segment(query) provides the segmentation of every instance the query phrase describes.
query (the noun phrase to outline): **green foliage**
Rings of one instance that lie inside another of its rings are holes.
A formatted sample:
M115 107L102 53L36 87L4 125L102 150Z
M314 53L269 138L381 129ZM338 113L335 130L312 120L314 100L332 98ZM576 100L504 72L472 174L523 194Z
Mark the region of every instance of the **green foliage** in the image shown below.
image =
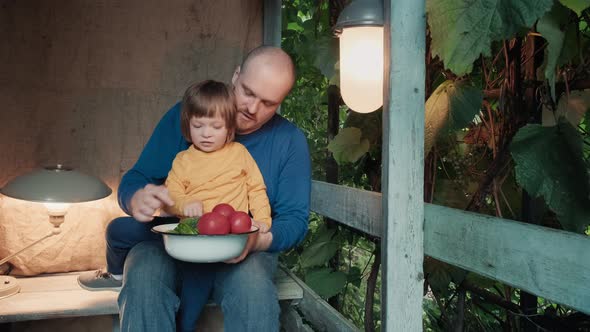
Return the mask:
M453 282L458 285L464 280L468 272L462 269L437 260L429 257L425 259L424 266L424 273L430 287L434 293L442 295L449 295L450 291L449 284Z
M333 155L338 164L343 164L349 162L355 162L362 156L369 151L369 143L368 139L361 139L362 131L357 128L352 127L340 129L340 131L328 145L328 149Z
M555 91L556 69L558 65L563 63L563 59L560 64L560 57L564 49L564 45L566 37L566 28L569 27L568 22L570 11L566 8L556 3L551 10L537 22L537 29L548 42L547 50L547 54L544 74L550 85L552 98L555 100Z
M324 265L332 258L341 247L342 243L333 238L336 233L336 229L328 229L323 226L315 235L315 239L309 246L305 247L301 255L301 267L306 268Z
M578 16L581 15L582 11L585 9L590 7L590 0L559 0L559 2L563 5L569 8L575 12Z
M340 293L347 283L347 276L345 273L338 271L333 271L328 268L322 268L316 269L307 272L305 276L305 283L309 286L319 295L325 298L329 298Z
M369 153L374 156L377 156L381 154L382 137L382 109L374 112L364 114L355 112L348 112L348 113L343 126L345 128L357 128L362 131L361 140L367 140L369 144Z
M590 167L590 138L588 134L589 112L585 112L586 92L566 91L558 100L539 81L549 80L551 90L563 80L587 79L590 30L587 0L533 0L427 0L431 58L427 59L428 88L435 90L425 104L426 134L431 136L433 163L433 203L464 209L474 196L493 161L513 136L506 132L524 123L519 116L530 117L515 105L521 101L510 90L514 82L509 62L520 56L521 73L532 58L525 58L525 43L540 34L547 40L535 49L535 54L545 62L542 68L535 67L537 78L522 80L521 99L525 88L534 87L536 96L556 119L563 115L578 125L578 131L563 122L552 128L528 126L520 130L510 145L514 163L508 162L495 177L493 189L484 194L479 212L519 220L523 189L546 200L565 228L580 230L588 216L588 171ZM283 48L294 58L298 75L295 87L282 105L282 114L297 124L308 137L315 179L324 179L326 158L330 152L339 163L339 184L378 191L380 180L382 132L381 111L368 114L351 113L345 105L340 107L340 132L328 147L327 129L327 89L338 80L337 43L329 25L328 1L295 0L283 3ZM323 298L338 296L342 313L359 327L363 326L367 281L374 258L375 241L343 227L327 228L322 218L312 213L308 235L302 245L281 256L281 261L302 278ZM457 316L459 284L466 281L515 304L519 302L519 292L497 282L430 259L423 268L429 286L424 303L424 331L447 331L453 329ZM499 306L468 292L464 304L464 331L496 331L518 326L518 319ZM378 331L381 306L378 277L373 309ZM559 307L540 299L540 307L559 311ZM542 220L554 223L555 216L548 212ZM496 91L496 97L490 97L489 91ZM590 235L590 226L585 228Z
M583 233L590 222L590 182L588 177L587 168L583 160L582 147L582 140L578 132L567 121L560 121L556 127L543 127L539 125L528 125L520 129L510 146L515 165L517 182L533 197L543 197L548 206L556 213L562 226L567 230Z
M517 1L505 0L475 0L471 1L459 0L427 0L427 7L428 21L432 37L432 50L433 56L438 55L443 61L446 67L458 75L463 75L472 71L474 61L481 55L486 56L492 55L490 45L494 41L510 38L521 29L532 26L537 19L550 9L553 4L553 0L521 0Z
M425 151L430 151L440 132L449 133L467 127L468 124L472 122L476 114L480 111L483 98L481 90L470 85L464 81L456 82L448 80L438 86L425 103Z

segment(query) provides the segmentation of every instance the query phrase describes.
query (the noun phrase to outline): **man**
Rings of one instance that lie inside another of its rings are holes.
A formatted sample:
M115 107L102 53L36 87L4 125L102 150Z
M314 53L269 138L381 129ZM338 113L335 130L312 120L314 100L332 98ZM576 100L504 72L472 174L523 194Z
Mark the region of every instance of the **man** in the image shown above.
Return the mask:
M220 305L224 313L224 328L228 331L279 331L279 310L273 276L277 267L278 252L291 248L303 240L307 230L311 176L311 166L306 139L299 129L275 112L291 89L295 80L294 66L289 56L279 48L263 46L252 50L234 73L232 78L238 111L236 140L246 146L256 162L264 178L272 210L272 226L269 231L251 236L243 253L226 264L216 264L212 289L204 289L200 296L212 294L215 302ZM126 254L123 275L124 282L118 299L122 331L173 331L175 327L175 315L179 307L177 262L167 255L160 240L149 230L159 221L153 219L156 212L164 206L173 204L163 184L176 154L190 145L182 136L180 126L180 107L178 103L162 118L133 168L124 175L118 191L119 205L131 216L114 220L107 229L107 243L110 234L126 234L129 241L115 244ZM91 282L104 281L103 289L111 288L118 283L110 273L99 272ZM86 279L79 281L86 288L93 288ZM108 271L114 274L122 272Z

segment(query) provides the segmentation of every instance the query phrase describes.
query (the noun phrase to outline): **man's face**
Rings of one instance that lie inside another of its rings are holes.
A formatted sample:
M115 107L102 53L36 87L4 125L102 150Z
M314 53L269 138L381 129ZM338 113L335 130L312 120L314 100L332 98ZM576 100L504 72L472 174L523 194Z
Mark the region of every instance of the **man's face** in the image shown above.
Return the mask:
M264 66L264 64L253 63L249 65L246 71L242 71L238 68L234 74L232 81L236 98L237 116L237 128L236 132L239 134L248 134L253 132L261 127L272 118L280 104L291 89L291 75L283 71L279 71Z

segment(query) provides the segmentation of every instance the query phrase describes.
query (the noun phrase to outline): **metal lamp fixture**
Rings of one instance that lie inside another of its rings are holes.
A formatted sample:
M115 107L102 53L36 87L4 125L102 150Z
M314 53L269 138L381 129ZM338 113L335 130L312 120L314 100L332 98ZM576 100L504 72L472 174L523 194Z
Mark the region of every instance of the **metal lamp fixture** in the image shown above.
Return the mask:
M54 226L52 232L0 261L0 266L25 250L47 238L61 233L61 227L70 204L97 200L109 196L112 191L104 182L97 178L58 164L58 165L35 170L31 172L17 177L8 182L0 191L3 195L17 199L28 201L43 203L47 209L50 223ZM7 297L17 293L20 289L16 279L8 276L0 276L0 298Z
M340 39L340 87L343 100L352 110L361 113L368 113L379 109L383 104L383 73L384 55L383 39L384 33L383 4L381 0L355 0L343 9L334 28Z

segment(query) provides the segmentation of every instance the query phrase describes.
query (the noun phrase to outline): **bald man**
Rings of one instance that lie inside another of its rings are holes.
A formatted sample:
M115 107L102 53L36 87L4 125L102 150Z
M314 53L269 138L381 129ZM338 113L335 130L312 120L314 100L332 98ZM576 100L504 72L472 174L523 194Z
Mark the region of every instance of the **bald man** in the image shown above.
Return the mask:
M131 216L114 219L107 228L107 271L98 271L91 275L80 276L80 286L90 290L122 289L118 299L122 331L174 331L176 327L176 314L180 309L179 330L193 330L197 315L181 315L187 311L200 310L210 297L220 306L224 314L224 330L229 331L279 331L279 306L273 278L278 262L278 253L293 247L302 241L307 231L311 182L311 163L306 139L301 131L275 112L294 85L295 71L291 57L278 47L261 46L251 51L233 74L232 80L238 109L236 139L246 147L257 163L264 178L272 211L272 227L268 232L255 234L250 237L244 251L240 256L225 263L207 264L189 264L194 276L201 277L202 287L189 294L179 291L180 279L179 267L188 264L176 261L166 254L160 237L149 231L154 225L175 222L169 218L155 217L156 211L173 202L163 184L177 153L187 149L190 144L182 136L180 125L181 104L177 104L165 114L158 124L135 165L123 177L118 190L118 198L121 208Z

